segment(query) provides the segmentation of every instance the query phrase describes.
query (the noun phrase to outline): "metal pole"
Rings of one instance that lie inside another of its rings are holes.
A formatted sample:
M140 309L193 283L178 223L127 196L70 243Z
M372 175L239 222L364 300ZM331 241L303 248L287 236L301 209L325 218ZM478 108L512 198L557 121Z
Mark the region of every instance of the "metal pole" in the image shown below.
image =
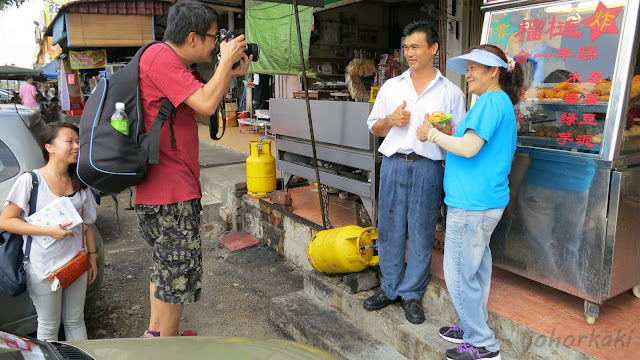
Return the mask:
M318 193L322 216L323 225L324 229L327 229L327 225L328 219L327 220L322 197L322 189L320 181L318 164L314 133L308 91L306 72L302 42L301 35L300 24L297 0L293 0L293 4L295 16L299 49L303 83L308 119L313 159L313 164L317 183Z

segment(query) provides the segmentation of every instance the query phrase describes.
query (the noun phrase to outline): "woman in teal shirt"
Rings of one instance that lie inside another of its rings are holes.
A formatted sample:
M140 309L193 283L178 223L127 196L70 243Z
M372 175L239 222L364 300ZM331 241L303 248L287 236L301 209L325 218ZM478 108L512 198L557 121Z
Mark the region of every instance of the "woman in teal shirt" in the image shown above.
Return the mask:
M492 45L480 45L466 54L449 60L446 66L459 73L464 74L470 93L480 96L465 117L456 127L452 136L441 133L426 119L417 131L419 140L436 143L447 151L444 181L445 201L448 207L444 262L445 281L460 321L459 325L440 329L440 334L444 339L461 345L446 352L447 360L500 359L500 345L493 332L487 325L488 315L487 307L491 277L492 261L489 246L490 237L509 201L508 177L516 147L517 127L513 105L519 101L523 84L523 71L519 64L508 58L500 48Z

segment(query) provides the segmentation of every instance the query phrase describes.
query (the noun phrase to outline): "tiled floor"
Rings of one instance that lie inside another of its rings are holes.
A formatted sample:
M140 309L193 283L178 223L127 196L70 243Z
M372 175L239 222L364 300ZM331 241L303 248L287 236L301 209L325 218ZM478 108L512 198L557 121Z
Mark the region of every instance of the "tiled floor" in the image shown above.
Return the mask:
M511 273L507 271L494 267L489 305L490 310L507 317L555 340L552 344L539 340L531 346L549 346L556 347L562 344L576 348L599 359L636 359L640 358L637 352L640 346L640 301L629 291L610 299L600 306L600 315L594 325L587 324L583 314L583 300L574 296ZM289 189L293 200L294 213L318 224L322 224L318 195L314 188L309 186ZM329 216L334 227L356 224L354 196L343 200L333 193L330 197ZM432 274L437 277L443 279L442 254L435 251L432 262ZM436 238L444 239L444 232L438 232Z
M223 135L221 139L216 141L212 140L209 134L209 127L198 123L199 137L200 139L237 150L242 152L249 153L250 146L249 145L249 141L256 141L261 139L264 135L264 131L258 132L249 131L249 127L232 127L226 128L225 134ZM271 152L272 156L276 156L275 141L272 141Z
M322 217L317 189L311 186L294 188L289 189L293 203L293 213L318 224L322 225ZM355 196L351 195L345 199L340 199L337 194L329 194L329 219L334 228L340 227L348 225L355 225L356 221Z

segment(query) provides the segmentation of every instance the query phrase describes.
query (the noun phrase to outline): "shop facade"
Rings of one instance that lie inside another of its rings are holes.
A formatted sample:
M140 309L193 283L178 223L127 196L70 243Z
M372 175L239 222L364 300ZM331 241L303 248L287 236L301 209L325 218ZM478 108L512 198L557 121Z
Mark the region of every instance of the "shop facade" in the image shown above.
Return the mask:
M483 8L486 12L481 42L499 46L525 68L525 88L520 103L515 106L518 122L518 146L510 177L512 200L492 239L494 263L508 270L584 299L586 321L593 324L599 313L599 303L630 289L640 298L640 273L636 270L640 259L640 170L640 65L638 61L638 1L601 0L597 1L485 1Z
M168 13L174 1L148 0L123 1L119 0L104 1L100 0L82 0L60 4L46 31L44 41L51 36L53 45L60 46L61 52L55 60L59 72L58 83L62 109L67 112L61 116L72 116L69 121L78 122L84 102L101 77L107 77L126 65L140 47L151 41L162 40ZM227 2L203 1L216 10L221 17L220 21L222 25L233 28L236 21L236 14L243 13L240 1L231 0ZM213 64L199 68L206 79L213 74Z
M405 25L417 20L427 20L436 25L440 38L439 51L433 63L445 76L464 90L467 86L462 75L446 71L446 59L458 55L479 39L481 28L480 2L444 1L437 0L416 2L402 1L325 1L325 7L313 9L313 25L308 48L308 88L320 173L320 183L358 195L373 222L377 220L377 199L379 172L381 158L378 152L379 140L369 132L366 123L377 90L384 82L408 69L402 50L402 31ZM277 99L270 99L271 130L277 140L277 166L285 175L316 179L303 88L277 86Z

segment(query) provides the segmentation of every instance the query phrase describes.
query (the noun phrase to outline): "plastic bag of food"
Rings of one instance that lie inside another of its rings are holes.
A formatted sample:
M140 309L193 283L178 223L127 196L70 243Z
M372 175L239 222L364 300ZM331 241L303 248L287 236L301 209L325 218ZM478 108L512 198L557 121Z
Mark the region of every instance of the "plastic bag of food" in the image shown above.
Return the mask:
M357 59L357 58L350 61L346 68L346 73L351 74L359 74L360 64L362 61L361 59Z
M345 80L350 96L354 99L368 99L369 95L364 85L360 76L356 74L347 73L345 76Z
M361 76L372 76L375 72L376 68L375 67L375 62L371 59L361 59L358 74Z

